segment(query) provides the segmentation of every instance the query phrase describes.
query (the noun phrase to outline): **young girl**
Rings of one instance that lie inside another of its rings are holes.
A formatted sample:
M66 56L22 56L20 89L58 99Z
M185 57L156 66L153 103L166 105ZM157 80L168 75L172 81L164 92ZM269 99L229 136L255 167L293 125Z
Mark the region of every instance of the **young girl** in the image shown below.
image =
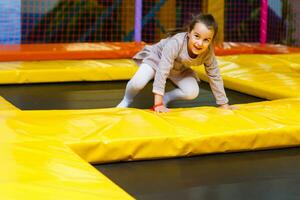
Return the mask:
M199 90L197 74L189 67L204 64L206 72L209 78L209 82L217 104L223 108L230 109L224 88L223 83L214 53L213 42L217 33L217 24L213 16L209 14L203 14L195 17L190 23L186 30L170 36L151 46L147 45L139 52L133 58L139 66L138 71L127 84L124 98L117 107L127 107L132 103L133 99L137 94L150 80L154 78L153 88L154 98L154 103L153 110L157 112L168 112L169 110L166 106L173 100L185 99L187 100L197 98ZM165 88L167 78L171 80L178 88L166 93Z

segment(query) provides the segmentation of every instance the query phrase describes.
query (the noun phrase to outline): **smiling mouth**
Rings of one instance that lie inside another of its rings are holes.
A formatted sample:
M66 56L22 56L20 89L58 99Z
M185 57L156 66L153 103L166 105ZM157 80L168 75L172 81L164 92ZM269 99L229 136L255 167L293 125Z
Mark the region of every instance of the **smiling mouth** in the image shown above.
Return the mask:
M203 50L201 49L203 48L194 46L195 49L199 51L199 50Z

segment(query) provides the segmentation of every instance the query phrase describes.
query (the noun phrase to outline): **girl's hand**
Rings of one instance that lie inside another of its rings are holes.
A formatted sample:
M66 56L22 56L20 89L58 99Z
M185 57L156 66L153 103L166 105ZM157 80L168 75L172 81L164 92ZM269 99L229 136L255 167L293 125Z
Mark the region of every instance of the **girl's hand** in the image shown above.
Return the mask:
M152 108L152 110L158 113L163 113L168 112L171 110L169 109L162 104L157 104L159 105L154 105Z
M224 105L220 105L219 108L223 109L232 110L236 110L237 108L238 107L227 104L222 104Z

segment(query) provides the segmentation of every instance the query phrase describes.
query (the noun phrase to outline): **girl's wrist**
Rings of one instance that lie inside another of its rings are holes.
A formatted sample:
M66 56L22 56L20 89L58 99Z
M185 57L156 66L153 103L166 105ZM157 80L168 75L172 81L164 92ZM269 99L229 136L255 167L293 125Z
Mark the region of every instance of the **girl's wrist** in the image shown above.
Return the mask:
M157 107L165 105L161 102L161 103L154 104L154 106L152 107Z
M163 104L163 96L158 94L154 94L154 105L158 105Z
M157 107L164 106L164 104L163 103L159 103L154 105L153 105L151 109L151 110L155 111Z

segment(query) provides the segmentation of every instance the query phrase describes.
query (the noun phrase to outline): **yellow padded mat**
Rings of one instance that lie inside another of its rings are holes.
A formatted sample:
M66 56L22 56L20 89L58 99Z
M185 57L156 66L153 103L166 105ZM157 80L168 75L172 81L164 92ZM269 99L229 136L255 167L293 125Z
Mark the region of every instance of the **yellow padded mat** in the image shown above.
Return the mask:
M0 199L124 199L133 199L131 197L82 160L94 163L102 163L123 160L131 160L150 159L211 153L287 147L300 145L300 98L286 99L240 105L238 110L232 111L209 107L174 109L170 113L156 114L148 110L111 108L107 109L40 111L20 111L8 102L0 98L1 109L0 128L0 160L3 164L0 168ZM225 83L227 87L258 96L271 99L299 96L299 60L300 54L288 55L247 55L219 57L220 66ZM85 61L57 61L1 63L0 80L4 83L49 82L58 81L100 80L111 80L128 79L135 73L136 65L130 60L87 60ZM202 67L195 67L202 79L206 78Z
M269 99L273 99L295 97L299 96L300 92L300 54L282 54L278 55L241 55L218 57L219 64L224 81L225 87L245 93L256 96ZM129 59L116 59L114 60L82 60L50 61L14 62L4 62L0 63L0 83L24 83L47 82L78 81L124 80L131 78L137 69L136 63ZM203 66L197 66L193 68L199 73L200 78L207 81Z
M225 87L262 98L273 99L296 97L300 96L300 54L288 54L286 55L247 55L229 56L219 57L218 61ZM208 80L203 67L194 67L198 72L201 79L208 81Z
M0 83L4 84L21 83L56 82L74 81L78 81L121 80L128 79L133 76L137 68L134 62L130 59L118 59L108 60L102 59L104 60L68 60L46 61L38 61L16 62L0 62Z
M43 142L4 143L0 144L0 200L14 200L18 199L27 200L45 200L64 199L81 200L86 199L91 200L108 199L106 200L117 199L134 199L91 166L76 155L66 146L57 142L51 141Z
M297 71L300 72L300 54L294 53L295 54L282 55L278 54L271 56L271 59L275 59L274 58L284 65L284 64Z
M209 153L248 150L294 146L300 144L300 98L286 99L240 105L240 109L232 111L211 107L205 107L178 109L172 109L171 113L156 114L148 110L112 108L108 109L73 110L41 111L3 111L0 123L0 137L9 142L48 141L55 140L63 142L72 148L80 157L89 162L100 163L123 160L130 160L149 159L192 155Z
M19 110L19 109L9 102L2 97L0 95L0 110Z

